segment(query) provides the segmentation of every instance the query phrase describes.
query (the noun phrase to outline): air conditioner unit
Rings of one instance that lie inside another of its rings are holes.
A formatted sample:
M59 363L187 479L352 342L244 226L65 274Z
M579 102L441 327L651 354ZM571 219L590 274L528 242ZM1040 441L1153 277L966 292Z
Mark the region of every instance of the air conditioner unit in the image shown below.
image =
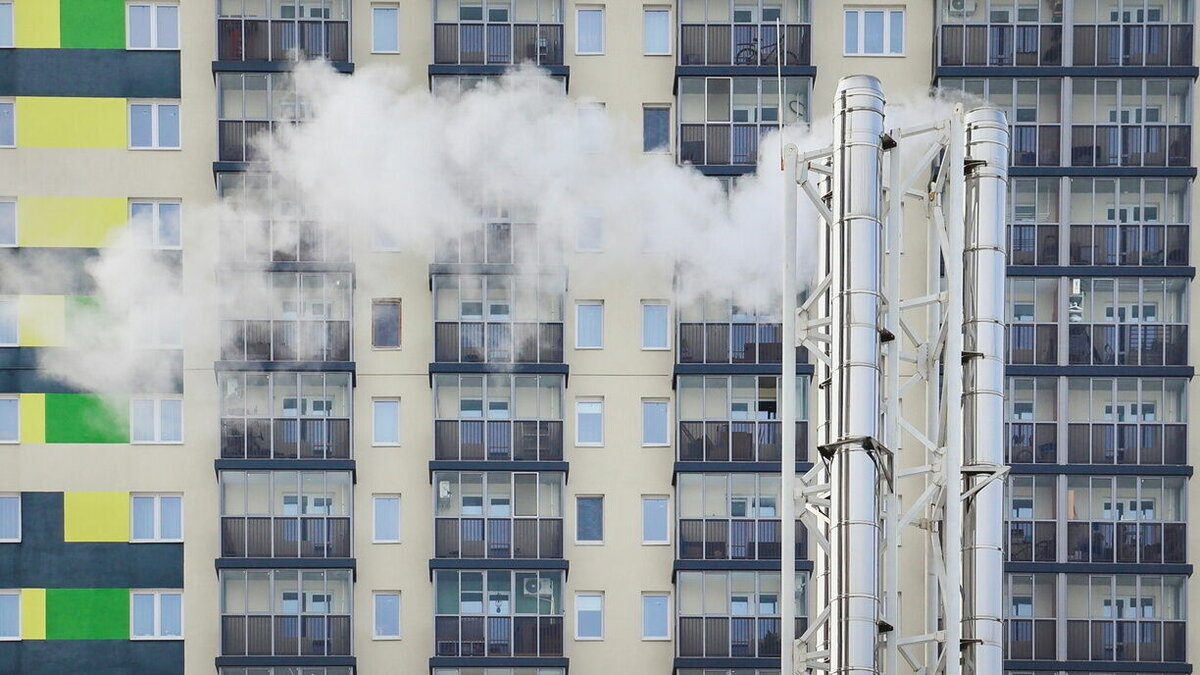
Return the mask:
M551 596L553 593L553 585L550 579L531 579L524 579L523 590L526 595L545 596Z
M966 17L974 14L976 10L977 0L947 0L947 15L954 17Z

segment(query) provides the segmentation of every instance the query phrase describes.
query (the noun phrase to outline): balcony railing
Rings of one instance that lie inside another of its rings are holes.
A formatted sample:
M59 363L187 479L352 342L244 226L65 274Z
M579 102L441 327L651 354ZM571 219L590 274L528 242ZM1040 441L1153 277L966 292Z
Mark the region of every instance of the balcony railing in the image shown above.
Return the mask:
M1082 562L1182 564L1186 562L1186 527L1184 523L1160 523L1096 521L1073 521L1067 523L1067 553L1069 562Z
M1070 246L1070 265L1135 265L1152 266L1188 264L1189 225L1120 225L1098 224L1094 225L1071 225Z
M562 461L563 425L562 420L435 420L435 459L455 461Z
M1020 562L1056 562L1056 521L1011 520L1006 522L1009 535L1007 551L1009 561Z
M1060 226L1056 224L1012 224L1010 230L1009 265L1059 265L1059 234Z
M778 128L775 124L743 124L712 123L708 124L681 124L679 132L679 161L684 164L705 165L748 165L752 166L757 164L757 150L760 137Z
M561 559L563 554L563 520L559 518L435 518L435 558L502 559Z
M1071 323L1069 327L1069 365L1187 365L1187 326L1176 324L1122 324L1104 323L1089 324Z
M1114 23L1099 25L1074 25L1073 66L1192 66L1193 26L1185 25L1143 24Z
M559 322L435 322L435 361L455 363L563 363L563 324Z
M1075 464L1182 465L1187 463L1187 424L1144 423L1136 424L1105 424L1071 423L1068 427L1068 463Z
M1016 124L1011 127L1011 162L1013 166L1059 166L1061 161L1060 143L1061 129L1058 124Z
M440 657L527 656L561 656L563 652L563 616L470 616L440 615L435 617L436 655Z
M221 620L221 655L228 656L347 656L351 654L350 615L336 615L314 614L310 615L222 615Z
M782 26L782 37L776 24L683 23L680 28L680 66L728 65L743 66L777 66L781 57L783 66L805 66L811 64L811 26L807 24L786 24Z
M1190 165L1191 127L1186 125L1084 125L1071 126L1072 140L1071 166L1097 166L1151 167L1174 166L1186 167Z
M768 462L781 460L780 422L774 421L680 421L679 426L679 461L750 461ZM801 421L796 423L796 461L807 461L807 422Z
M344 236L332 228L310 220L245 220L231 217L221 223L221 254L223 261L243 262L346 262L350 260L348 244Z
M222 557L302 558L350 557L350 517L278 517L223 516L221 522Z
M222 336L221 358L225 360L268 361L350 361L350 321L341 321L222 320L221 324Z
M776 617L767 617L679 616L678 647L680 657L780 657L780 619ZM807 617L797 617L795 621L795 634L800 636L807 627Z
M1062 65L1063 26L1054 24L1030 25L981 24L977 25L945 25L941 27L940 66L1053 66Z
M1007 363L1020 364L1054 365L1058 363L1058 325L1053 323L1045 324L1032 324L1010 323L1008 327L1009 350Z
M339 62L349 61L349 21L337 21L251 18L219 18L218 23L218 59L222 61L268 61L291 60L297 57L304 59L326 59Z
M679 519L679 560L779 560L781 552L781 527L779 519ZM807 545L805 528L798 520L795 524L796 534L796 556L801 559L806 557Z
M1006 463L1058 463L1057 434L1057 422L1014 422L1006 424Z
M1052 619L1022 619L1008 618L1004 621L1007 625L1008 638L1006 642L1006 658L1028 660L1029 659L1056 660L1056 621Z
M738 364L781 363L782 357L781 324L730 323L680 323L678 327L679 363L734 363Z
M308 419L286 418L269 419L263 418L227 418L221 419L221 457L231 459L348 459L350 455L350 418L328 418Z
M434 23L434 63L452 65L511 65L529 62L539 65L563 65L563 24L457 23Z
M1181 662L1185 660L1185 621L1146 620L1066 620L1066 631L1067 659L1074 661L1130 661L1153 662Z

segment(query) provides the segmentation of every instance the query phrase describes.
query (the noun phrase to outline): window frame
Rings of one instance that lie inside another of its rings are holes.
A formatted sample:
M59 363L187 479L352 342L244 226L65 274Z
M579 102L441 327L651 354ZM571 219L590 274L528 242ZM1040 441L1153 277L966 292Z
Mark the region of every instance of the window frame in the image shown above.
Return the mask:
M0 2L0 8L7 6L7 15L9 32L12 39L6 44L0 44L0 48L15 48L16 29L15 24L15 3L10 0L4 2Z
M652 642L669 642L672 638L672 594L668 591L642 591L641 596L642 600L641 605L641 640ZM665 635L659 636L648 636L646 624L646 599L649 597L662 597L666 598L665 619L664 623L666 628Z
M371 36L370 53L377 54L401 54L401 34L400 7L399 3L378 2L370 4L371 14ZM395 50L378 49L375 39L376 37L375 29L377 16L376 10L390 11L394 12L394 24L396 40L395 41Z
M605 544L605 529L604 525L605 497L603 494L577 494L575 497L575 506L574 513L575 525L573 538L576 546L599 546ZM581 500L599 500L600 506L600 537L597 539L580 539L580 504Z
M888 57L893 58L906 56L907 40L906 35L907 21L906 6L844 6L842 31L843 57ZM864 51L866 34L865 13L879 11L884 13L884 23L882 39L883 51L879 53L868 52ZM857 15L857 45L858 51L850 52L846 43L846 17L852 13ZM891 34L892 18L895 13L900 13L902 50L896 52L891 51Z
M372 397L371 401L372 423L371 427L372 431L372 441L371 445L374 447L398 447L402 445L402 437L401 432L403 427L401 419L401 397ZM378 427L378 417L376 407L376 403L394 403L396 407L396 416L395 441L380 441L376 435Z
M402 517L402 495L398 493L373 493L371 497L372 501L371 520L372 537L371 544L398 544L403 542ZM395 539L378 539L378 528L379 522L377 509L379 501L395 500L396 505L395 509L396 525Z
M643 113L642 118L642 154L664 155L668 155L672 154L673 141L672 129L673 127L671 114L672 108L671 104L667 103L643 103L642 108ZM646 112L653 111L666 112L666 143L647 149L646 126Z
M606 36L606 5L587 4L589 5L576 5L575 22L575 55L604 55L606 52L607 43ZM598 12L600 17L600 42L599 51L582 51L580 38L582 25L581 16L586 12Z
M371 343L372 349L379 350L399 350L403 348L403 306L402 299L397 297L384 297L382 298L372 298L371 305ZM396 338L396 345L380 345L376 344L376 336L375 325L377 320L375 315L376 307L385 305L394 305L397 309Z
M185 442L184 413L183 402L185 398L181 395L153 395L151 396L131 396L129 403L129 444L134 445L181 445ZM149 440L136 440L134 432L135 427L134 410L134 404L142 401L151 401L153 405L153 416L152 420L153 438ZM161 420L162 416L162 405L163 401L179 401L179 440L163 440Z
M0 148L17 148L17 111L14 97L0 97L0 106L8 105L12 112L10 117L12 121L12 138L13 142L9 144L0 143Z
M374 590L372 594L372 641L397 641L403 639L402 622L402 592L398 590ZM396 596L396 634L379 634L379 609L378 600L379 596Z
M135 205L147 205L151 207L150 237L149 241L139 241L135 243L143 248L159 250L182 250L183 244L182 230L183 226L182 209L182 200L167 198L129 198L128 204L129 219L131 223L134 217L133 212ZM162 244L161 230L163 221L161 215L161 209L162 205L173 205L179 208L178 215L179 243L175 245L166 245Z
M602 591L576 591L574 595L573 611L574 629L574 640L591 642L602 641L605 639L604 600L605 593ZM581 597L599 598L599 615L600 620L599 631L599 635L594 635L585 636L581 634L581 626L579 601Z
M182 99L139 99L129 98L127 102L127 149L141 151L178 151L182 149L184 123L182 119ZM160 144L160 121L159 110L165 106L174 106L177 112L179 144L175 146L165 146ZM132 113L135 106L150 106L152 111L151 118L151 145L145 146L134 145L134 117Z
M0 543L21 543L23 534L22 521L23 513L21 495L19 492L14 492L10 493L0 493L0 498L14 498L16 505L16 522L17 536L14 538L0 538Z
M0 295L0 307L11 302L13 322L13 331L14 339L11 343L0 340L0 347L15 347L19 346L20 340L20 307L19 296L13 295ZM3 312L0 312L0 317L3 317Z
M671 329L671 319L670 302L663 300L643 300L641 303L641 349L644 351L668 351L672 350ZM647 326L647 320L646 311L648 307L663 307L665 312L664 323L665 344L662 346L647 346L646 332Z
M15 425L15 436L11 439L0 437L0 445L15 445L21 443L21 427L20 394L0 394L0 401L6 401L10 400L15 401L16 408Z
M643 33L642 56L669 56L673 55L674 46L673 33L672 11L670 5L643 5L642 9L643 21L642 25L643 29ZM647 21L649 14L664 13L667 15L666 29L666 50L661 52L656 52L648 51L647 38L649 34L647 30Z
M14 197L0 197L0 205L11 204L12 222L12 236L11 243L0 241L0 248L15 248L20 246L18 214L18 200Z
M17 608L17 618L16 631L15 635L9 636L0 634L0 642L13 642L22 640L23 626L23 611L22 594L21 589L13 588L0 588L0 596L12 596L16 598Z
M182 493L130 493L130 543L179 543L184 541L184 505ZM135 512L134 505L134 498L152 498L154 506L153 513L153 536L149 538L135 538ZM177 538L166 538L162 536L162 500L164 498L179 498L179 521L178 528L181 535Z
M641 415L641 447L671 447L671 438L670 399L665 397L644 397L640 399ZM664 427L665 436L662 441L647 441L647 404L661 404L665 412Z
M575 425L575 443L576 447L604 447L604 401L603 397L582 397L576 399L575 404L574 427ZM581 413L579 407L581 403L598 403L600 407L600 432L599 439L595 441L585 441L581 439L580 434L581 427L580 420Z
M576 300L575 305L575 343L574 348L578 350L599 350L604 348L604 300ZM589 307L598 308L599 316L599 325L597 338L594 344L583 345L581 339L583 335L581 328L583 324L581 317L581 312L584 307Z
M180 51L182 46L182 33L180 25L180 3L135 1L125 3L125 32L126 38L125 47L126 51ZM150 47L136 47L131 45L132 33L131 9L135 7L150 7L150 33L149 37ZM175 27L175 47L165 47L159 46L158 13L160 7L172 7L176 8Z
M670 496L665 494L644 494L640 496L642 529L641 538L641 544L645 546L671 546L671 541L672 524L671 503ZM665 503L666 507L664 529L666 535L665 539L660 540L648 539L646 535L646 503L650 501L661 501Z
M129 640L134 641L182 641L186 638L185 622L184 594L183 589L149 589L135 588L129 590ZM134 630L136 619L134 598L139 595L150 595L154 598L153 613L154 634L149 636L136 636ZM179 635L162 636L162 610L161 603L163 595L179 595Z

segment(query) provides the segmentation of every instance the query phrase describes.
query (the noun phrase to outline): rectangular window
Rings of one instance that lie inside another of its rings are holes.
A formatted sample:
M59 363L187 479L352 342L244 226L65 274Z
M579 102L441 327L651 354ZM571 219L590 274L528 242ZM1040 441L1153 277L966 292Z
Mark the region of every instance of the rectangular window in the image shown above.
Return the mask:
M380 299L372 301L372 345L376 348L399 348L401 344L401 301L397 299Z
M582 252L598 252L603 250L604 242L604 226L603 215L598 211L586 209L581 212L576 234L576 250Z
M6 247L17 246L16 202L12 199L0 199L0 247Z
M664 350L669 349L669 334L668 307L667 303L649 302L642 302L642 349Z
M664 399L642 399L642 446L664 446L669 445L668 423L668 402Z
M400 639L400 591L376 591L374 595L374 629L373 638L377 640Z
M20 626L20 592L15 590L0 591L0 641L15 640L20 640L21 633Z
M373 399L373 445L380 446L396 446L400 444L400 399Z
M134 50L156 49L161 50L179 50L178 4L159 4L137 3L127 5L127 49Z
M177 590L167 591L144 591L139 589L131 592L131 640L151 640L155 639L172 640L183 639L182 592Z
M150 248L169 249L179 249L181 245L181 225L180 220L181 204L176 201L167 201L131 200L129 206L130 226L134 240L138 245Z
M644 106L643 111L643 152L670 152L670 108L663 106Z
M669 525L668 514L669 500L667 496L642 496L642 543L647 544L664 544L669 543Z
M162 541L182 541L182 497L175 495L134 494L131 498L131 541L139 542Z
M373 529L373 543L396 543L400 541L400 495L375 495L373 499L374 524Z
M372 53L399 53L400 49L399 34L399 10L397 5L372 5Z
M132 443L182 443L182 400L178 398L157 398L136 398L131 400L130 417L130 437Z
M670 10L666 7L648 7L644 8L643 18L644 32L644 55L669 55L671 51L671 27Z
M14 47L14 33L13 6L13 2L0 2L0 48L10 47Z
M603 315L604 305L603 301L581 301L576 303L576 349L598 349L603 347Z
M0 443L19 443L19 398L15 396L0 396Z
M669 595L665 593L643 593L642 598L642 636L644 640L666 640L670 639L669 624Z
M576 401L576 445L587 446L603 446L603 399L588 399Z
M0 298L0 346L16 346L18 343L18 302L16 298L10 297L8 298Z
M603 640L603 593L597 592L580 592L575 595L575 605L576 611L575 616L576 632L575 639L580 640Z
M577 496L576 501L576 543L603 543L603 496Z
M0 100L0 147L15 147L15 108L14 103L10 100L8 101Z
M581 55L596 54L604 54L605 48L605 11L603 6L582 6L577 9L577 42L576 53Z
M129 106L129 147L135 149L180 149L180 107L178 103L142 102L131 102Z
M0 495L0 542L19 542L21 538L21 504L19 495L10 494L8 495Z
M904 55L904 9L866 8L862 9L849 9L845 10L844 39L844 55Z

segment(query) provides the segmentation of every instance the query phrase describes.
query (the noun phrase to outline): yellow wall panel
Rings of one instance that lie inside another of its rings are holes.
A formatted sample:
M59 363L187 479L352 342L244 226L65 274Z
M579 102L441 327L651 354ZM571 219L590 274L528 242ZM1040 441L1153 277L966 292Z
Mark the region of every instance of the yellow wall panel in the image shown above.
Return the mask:
M21 597L20 601L21 609L21 640L44 640L46 636L46 589L28 589L21 589Z
M115 229L125 224L128 219L128 203L126 199L105 197L18 197L18 239L22 246L41 247L100 247L106 245Z
M31 444L45 444L45 394L35 393L19 394L20 436L20 442Z
M60 2L56 0L19 0L13 4L15 48L60 48Z
M127 148L127 99L116 98L43 97L16 97L17 145L27 147L84 148Z
M50 295L26 295L18 297L18 342L20 346L61 346L65 344L66 322L66 296Z
M130 501L128 492L64 492L64 542L128 542L130 534Z

